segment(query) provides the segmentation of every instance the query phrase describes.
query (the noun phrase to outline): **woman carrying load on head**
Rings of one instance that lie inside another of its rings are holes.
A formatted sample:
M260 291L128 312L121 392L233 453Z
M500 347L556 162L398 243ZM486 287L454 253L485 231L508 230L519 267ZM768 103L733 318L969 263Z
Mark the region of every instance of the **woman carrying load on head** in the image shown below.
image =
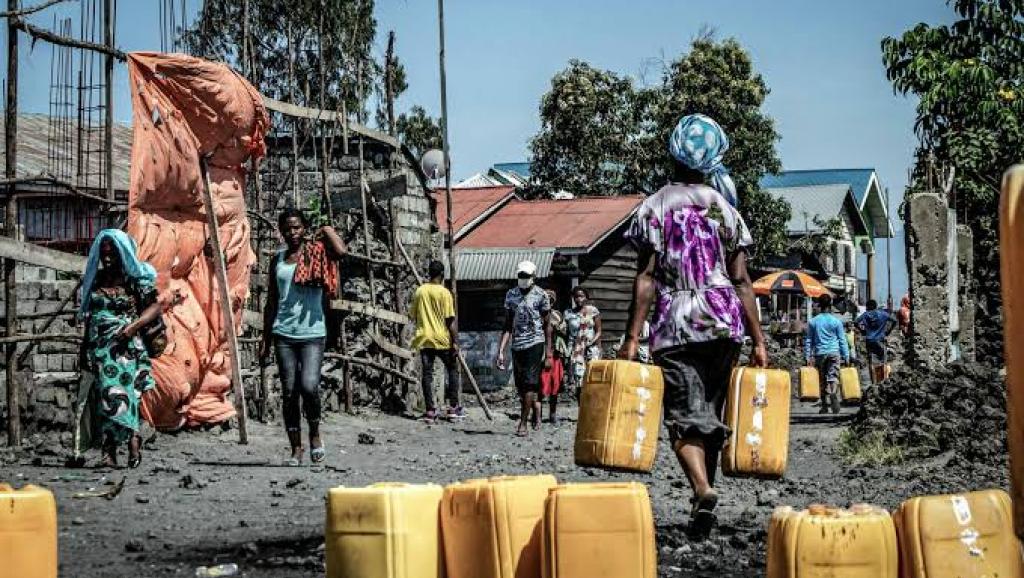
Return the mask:
M746 263L746 249L753 243L746 225L736 208L736 190L721 160L729 145L723 129L713 120L701 114L682 117L671 136L669 150L677 161L674 180L642 203L626 236L638 249L638 273L635 281L626 338L618 357L635 360L643 325L653 305L650 344L654 362L662 368L665 382L665 418L673 449L693 489L691 530L705 534L714 524L718 495L713 489L719 453L730 432L721 419L730 373L738 358L745 331L753 340L752 364L762 367L767 366L767 355ZM715 188L704 185L705 177L710 177Z
M264 317L263 337L260 348L261 361L269 363L271 344L275 350L283 398L283 418L291 450L287 465L300 465L303 455L301 428L301 415L304 410L309 430L310 456L312 463L322 462L326 455L319 431L321 408L319 389L326 334L325 315L323 301L325 290L329 292L337 281L329 272L332 264L325 260L336 261L346 252L345 243L331 226L324 226L319 231L320 240L309 240L306 234L309 223L301 211L290 207L279 215L279 229L287 247L277 252L270 262L270 279ZM311 281L319 275L320 283Z
M91 247L81 287L79 318L85 322L84 360L86 367L94 376L90 397L92 408L91 417L95 418L97 439L102 441L103 466L116 467L118 446L128 442L129 468L136 468L141 464L140 407L141 395L155 386L149 352L140 332L159 320L161 307L157 300L156 270L148 263L138 259L135 242L124 231L107 229L100 232Z

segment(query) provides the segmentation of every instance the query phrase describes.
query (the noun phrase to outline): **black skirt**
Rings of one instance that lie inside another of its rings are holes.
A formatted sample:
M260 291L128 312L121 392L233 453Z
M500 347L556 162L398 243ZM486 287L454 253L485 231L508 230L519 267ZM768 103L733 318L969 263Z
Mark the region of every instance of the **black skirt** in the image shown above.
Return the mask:
M654 363L662 368L665 383L664 404L664 420L669 432L671 441L689 438L701 438L705 443L721 446L731 432L722 420L731 371L737 362L741 345L731 340L716 340L708 342L693 343L654 352Z
M513 371L515 383L518 392L521 396L531 392L540 394L541 386L541 372L543 368L546 345L542 342L522 350L512 350Z

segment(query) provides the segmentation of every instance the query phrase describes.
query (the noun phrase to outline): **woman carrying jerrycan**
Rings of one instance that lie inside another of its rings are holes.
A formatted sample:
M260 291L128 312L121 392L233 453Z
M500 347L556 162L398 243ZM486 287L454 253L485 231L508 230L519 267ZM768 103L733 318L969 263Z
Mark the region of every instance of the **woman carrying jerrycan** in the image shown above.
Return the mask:
M746 251L753 241L736 207L736 188L721 160L730 145L723 129L712 119L703 115L683 116L670 136L669 151L676 160L674 180L642 203L626 236L638 249L638 267L626 336L618 356L623 359L636 359L644 323L653 305L654 315L650 327L650 347L655 364L662 368L665 390L664 413L673 449L693 491L690 530L705 536L714 525L718 495L714 488L719 456L730 429L721 421L731 372L738 359L745 332L753 339L752 366L767 367L768 359L746 263ZM704 185L705 177L710 177L715 188Z

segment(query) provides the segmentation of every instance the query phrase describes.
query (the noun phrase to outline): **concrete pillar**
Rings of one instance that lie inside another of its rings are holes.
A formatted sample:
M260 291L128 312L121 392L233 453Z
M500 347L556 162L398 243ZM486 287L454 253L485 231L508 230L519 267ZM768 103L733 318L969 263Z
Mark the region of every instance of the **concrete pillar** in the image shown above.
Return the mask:
M870 299L874 299L875 276L874 269L874 251L872 250L866 254L867 260L867 271L866 277L867 281L866 286L866 294L864 297L865 302Z
M909 348L906 355L908 364L920 367L937 368L947 364L951 349L949 309L947 250L949 243L949 234L947 204L943 196L935 193L921 193L908 197L906 216L906 246L910 291L913 307Z
M973 284L973 232L967 225L957 225L958 243L958 253L957 257L959 273L959 349L963 360L969 362L976 362L975 329L975 313L976 301Z

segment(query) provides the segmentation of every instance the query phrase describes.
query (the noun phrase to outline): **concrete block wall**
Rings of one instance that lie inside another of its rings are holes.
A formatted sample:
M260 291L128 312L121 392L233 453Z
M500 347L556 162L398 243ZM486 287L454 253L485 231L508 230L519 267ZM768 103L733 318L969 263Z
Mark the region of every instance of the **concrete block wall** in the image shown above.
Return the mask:
M496 368L494 361L497 355L501 335L501 331L483 331L479 332L459 332L459 339L460 348L465 356L467 364L477 380L479 387L484 391L494 391L505 387L511 382L512 374L511 370L502 371Z
M70 427L73 417L73 405L77 396L79 344L66 342L39 342L19 370L18 377L22 394L20 405L23 431L28 435L38 434L45 437L51 433L58 437ZM58 333L80 333L82 328L74 323L74 314L77 310L77 301L74 296L78 281L58 280L56 274L39 273L39 268L18 269L19 279L16 293L18 314L29 319L19 319L20 332L28 334ZM0 417L6 423L6 374L3 356L0 354ZM48 314L59 310L64 312L46 328ZM0 324L5 323L3 295L0 291ZM24 344L18 347L19 355L28 347ZM60 309L65 300L70 297L70 301ZM28 279L22 280L23 273Z
M906 216L906 247L910 290L913 306L910 341L907 353L908 360L912 365L930 368L937 368L948 364L951 348L949 309L947 249L949 241L948 207L944 196L936 193L920 193L908 197Z

